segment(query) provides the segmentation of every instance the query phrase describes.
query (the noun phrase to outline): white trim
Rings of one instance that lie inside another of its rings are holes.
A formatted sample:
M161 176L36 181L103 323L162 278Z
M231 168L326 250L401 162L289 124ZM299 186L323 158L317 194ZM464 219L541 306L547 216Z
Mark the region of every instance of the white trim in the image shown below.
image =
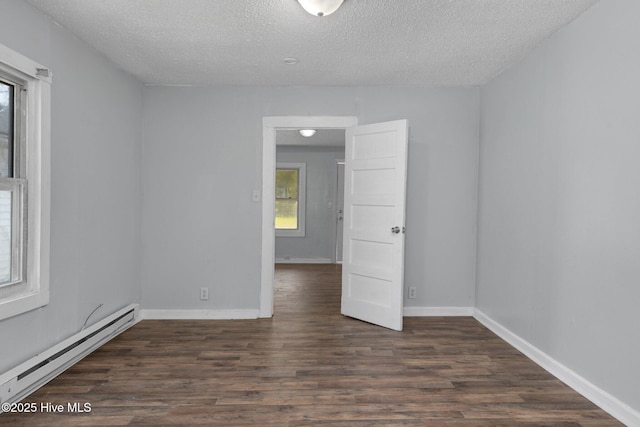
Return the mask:
M26 91L25 155L26 173L23 177L27 180L26 226L28 231L26 246L26 275L27 281L13 292L0 299L0 320L8 318L47 305L49 301L50 222L50 146L51 124L51 73L47 71L47 77L38 76L38 69L46 68L28 58L0 44L0 68L6 73L23 78Z
M465 316L469 317L474 315L474 307L421 307L405 306L402 314L406 317L450 317Z
M344 211L344 175L343 173L342 186L342 201L339 197L340 192L339 183L340 185L339 175L339 166L342 165L344 174L345 160L344 158L342 159L336 159L334 176L335 180L335 189L333 205L333 213L335 228L333 235L334 257L336 264L342 264L344 260L338 260L339 247L343 250L343 241L339 244L338 239L338 235L339 231L342 231L344 236L344 217L343 219ZM338 221L338 206L342 206L342 220ZM346 146L346 139L345 144Z
M259 317L271 317L273 313L274 273L275 250L274 209L275 180L276 148L276 129L298 129L303 128L326 129L344 129L358 124L358 118L354 116L343 117L335 116L274 116L263 118L262 195L262 240L260 310Z
M49 70L46 76L38 74L38 69L45 69L47 68L2 44L0 44L0 60L5 64L17 71L18 71L32 79L37 79L51 84L51 73Z
M476 308L473 317L479 322L544 369L608 413L623 423L629 426L640 426L640 412L636 410L600 388L567 367L491 318Z
M168 320L173 319L178 320L228 320L251 319L257 319L259 316L259 310L253 309L231 309L209 310L174 310L142 309L140 312L140 318L144 320L151 319L157 319Z
M275 261L276 264L334 264L332 260L327 258L277 258Z

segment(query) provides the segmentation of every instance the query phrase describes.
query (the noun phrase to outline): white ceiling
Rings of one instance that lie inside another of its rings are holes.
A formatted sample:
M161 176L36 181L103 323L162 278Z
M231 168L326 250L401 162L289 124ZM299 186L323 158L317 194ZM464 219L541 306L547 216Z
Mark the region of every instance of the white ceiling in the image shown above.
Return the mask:
M284 145L295 146L312 146L337 147L344 147L345 141L345 129L318 129L314 135L310 137L303 137L298 130L276 130L276 144L280 146Z
M104 54L119 66L148 84L205 85L405 85L440 86L479 85L490 80L560 28L594 4L598 0L346 0L338 11L327 17L320 18L307 14L295 0L27 0ZM286 57L295 57L300 61L295 65L286 65L281 60Z

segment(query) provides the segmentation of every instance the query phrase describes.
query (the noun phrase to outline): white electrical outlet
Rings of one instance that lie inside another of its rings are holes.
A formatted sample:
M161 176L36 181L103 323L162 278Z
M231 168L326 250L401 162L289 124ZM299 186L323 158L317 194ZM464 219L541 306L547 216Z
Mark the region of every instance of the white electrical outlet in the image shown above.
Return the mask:
M411 299L415 299L416 297L417 292L417 288L414 286L410 286L408 289L408 298Z
M201 287L203 288L200 288L200 300L208 300L209 298L209 289L205 287Z

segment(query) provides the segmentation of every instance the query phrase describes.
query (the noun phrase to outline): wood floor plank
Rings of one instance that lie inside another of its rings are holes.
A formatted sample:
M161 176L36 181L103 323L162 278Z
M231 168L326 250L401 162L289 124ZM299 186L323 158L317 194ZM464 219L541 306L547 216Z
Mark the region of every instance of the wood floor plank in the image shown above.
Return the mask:
M0 425L21 426L191 426L411 426L529 426L620 426L621 424L518 352L470 317L406 318L404 332L391 331L340 315L340 265L279 265L276 270L275 315L272 319L242 320L144 320L92 354L23 401L41 403L91 402L92 412L84 414L0 414Z

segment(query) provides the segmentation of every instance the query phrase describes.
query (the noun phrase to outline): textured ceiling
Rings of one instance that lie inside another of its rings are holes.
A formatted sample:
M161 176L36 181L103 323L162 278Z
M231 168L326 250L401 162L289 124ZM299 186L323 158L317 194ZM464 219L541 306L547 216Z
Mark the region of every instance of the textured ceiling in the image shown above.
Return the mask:
M338 11L327 17L320 18L307 14L295 0L27 0L104 54L119 66L149 84L204 85L406 85L439 86L478 85L490 80L564 25L572 20L598 0L346 0ZM282 63L284 57L296 57L299 61L295 66Z

